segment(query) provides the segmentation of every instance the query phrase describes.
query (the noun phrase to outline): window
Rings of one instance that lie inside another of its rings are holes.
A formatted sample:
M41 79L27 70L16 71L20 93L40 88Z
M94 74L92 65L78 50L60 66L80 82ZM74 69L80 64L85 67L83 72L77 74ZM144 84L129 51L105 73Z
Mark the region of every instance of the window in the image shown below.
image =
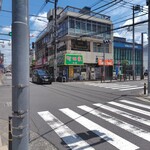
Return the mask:
M75 22L73 18L72 17L69 21L69 27L71 28L75 28Z
M87 31L90 32L91 30L91 23L89 21L87 24Z
M96 24L92 24L92 31L96 33Z
M76 21L76 29L80 29L80 21Z
M81 24L81 31L82 33L86 33L86 25L84 21L82 21Z

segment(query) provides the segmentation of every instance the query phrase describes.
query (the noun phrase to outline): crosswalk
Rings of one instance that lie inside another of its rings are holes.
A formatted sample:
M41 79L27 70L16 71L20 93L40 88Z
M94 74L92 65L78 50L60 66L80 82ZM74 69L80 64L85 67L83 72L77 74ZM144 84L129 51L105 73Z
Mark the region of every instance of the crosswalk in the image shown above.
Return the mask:
M124 84L124 85L113 83L101 83L97 82L97 83L92 82L94 83L91 82L87 83L89 82L84 82L85 85L93 86L98 87L102 87L103 88L116 90L123 91L127 91L131 90L142 89L143 87L144 86L130 85Z
M95 103L90 106L84 105L76 106L78 107L74 110L73 110L69 108L62 108L58 110L59 112L68 117L89 131L93 132L96 135L117 149L122 150L136 150L140 148L140 147L139 143L134 142L130 139L126 139L123 135L116 134L113 130L108 129L104 126L94 121L89 119L86 115L80 114L81 113L76 110L81 110L86 113L84 114L89 114L96 117L97 119L101 119L103 120L110 125L114 126L118 128L123 131L133 135L149 143L150 141L150 134L149 130L150 124L150 107L148 103L144 104L143 105L141 101L132 101L123 99L116 102L117 101L111 101L104 104L100 103ZM60 138L64 141L71 150L95 150L95 148L91 146L88 142L83 139L70 128L68 124L63 123L62 118L57 118L55 115L48 111L40 111L42 112L38 112L38 115L49 125L58 136ZM146 125L146 128L142 127Z

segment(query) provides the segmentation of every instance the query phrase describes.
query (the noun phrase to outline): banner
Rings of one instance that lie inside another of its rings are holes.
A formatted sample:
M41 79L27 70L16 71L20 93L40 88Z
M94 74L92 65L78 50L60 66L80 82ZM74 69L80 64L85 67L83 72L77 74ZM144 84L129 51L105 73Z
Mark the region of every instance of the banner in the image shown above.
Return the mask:
M113 60L111 59L105 59L105 61L101 59L98 59L98 65L101 66L103 65L108 66L113 66Z

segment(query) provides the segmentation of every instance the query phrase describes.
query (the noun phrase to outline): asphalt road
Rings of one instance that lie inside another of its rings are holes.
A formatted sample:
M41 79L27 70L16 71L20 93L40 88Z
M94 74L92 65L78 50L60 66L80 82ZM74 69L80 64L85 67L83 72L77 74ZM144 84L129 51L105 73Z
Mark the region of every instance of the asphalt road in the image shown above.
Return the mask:
M51 85L43 85L31 84L30 88L31 90L30 108L31 122L31 128L40 135L42 136L52 143L60 150L80 149L93 150L93 149L100 150L117 150L115 149L132 150L138 149L145 150L149 150L150 145L150 141L148 137L150 137L149 126L150 128L150 117L149 108L150 110L149 102L140 100L136 98L139 92L142 90L144 81L131 81L129 82L103 83L97 82L80 82L58 83L54 83Z
M141 81L116 82L114 83L86 82L53 83L52 85L39 85L31 83L30 86L30 129L54 145L59 150L118 150L134 150L138 149L143 150L149 150L150 144L150 112L149 114L150 104L148 101L144 101L137 98L141 89L142 91L145 80ZM5 86L0 87L0 119L6 119L11 113L11 89L10 80L5 82Z

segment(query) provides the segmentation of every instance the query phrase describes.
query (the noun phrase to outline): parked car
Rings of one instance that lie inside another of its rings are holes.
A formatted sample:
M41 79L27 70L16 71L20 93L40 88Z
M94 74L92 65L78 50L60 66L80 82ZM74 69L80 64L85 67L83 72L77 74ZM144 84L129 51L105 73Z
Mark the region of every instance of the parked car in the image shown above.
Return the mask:
M52 82L52 78L50 74L47 70L41 69L35 69L34 71L33 69L32 77L32 81L33 83L44 84L44 83L51 84Z
M148 70L145 70L144 75L145 76L149 75L148 74Z

